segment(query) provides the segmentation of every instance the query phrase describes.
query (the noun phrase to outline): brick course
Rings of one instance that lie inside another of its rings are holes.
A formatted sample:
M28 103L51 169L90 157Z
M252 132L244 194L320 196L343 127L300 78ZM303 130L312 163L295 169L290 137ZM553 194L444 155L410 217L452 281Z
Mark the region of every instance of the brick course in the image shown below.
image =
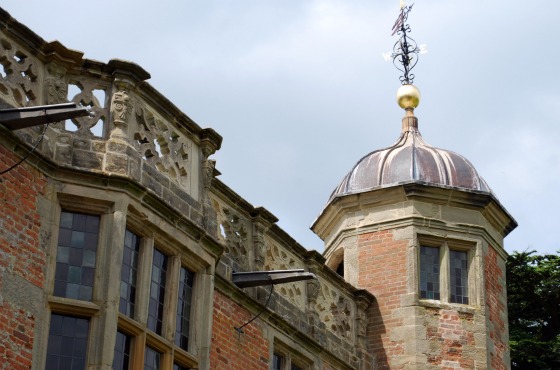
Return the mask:
M401 304L400 299L406 292L407 267L406 256L408 241L394 240L392 231L386 230L359 235L358 240L360 271L358 285L376 295L375 314L370 316L370 320L367 331L369 350L375 352L379 369L398 368L391 365L391 359L404 353L404 342L391 340L391 333L393 329L402 326L404 319L397 314Z
M7 277L44 289L45 285L45 276L46 252L41 244L40 235L41 220L37 204L39 196L44 194L47 179L25 162L0 177L0 207L4 215L0 222L0 360L0 369L27 369L31 367L35 322L35 318L29 307L24 307L17 302L7 300L8 287L4 285ZM4 170L20 159L0 145L0 170Z
M237 332L234 328L242 325L253 317L253 314L218 291L214 293L214 303L212 333L212 343L210 355L210 368L217 370L266 370L269 366L269 344L267 339L263 337L263 332L258 319L243 328L244 333L239 336Z
M489 323L489 337L493 348L489 351L490 357L490 364L493 369L500 370L506 370L505 361L509 361L509 355L507 360L505 359L508 351L507 336L506 328L507 316L505 277L505 263L498 255L494 248L490 247L485 258L485 279L486 301Z

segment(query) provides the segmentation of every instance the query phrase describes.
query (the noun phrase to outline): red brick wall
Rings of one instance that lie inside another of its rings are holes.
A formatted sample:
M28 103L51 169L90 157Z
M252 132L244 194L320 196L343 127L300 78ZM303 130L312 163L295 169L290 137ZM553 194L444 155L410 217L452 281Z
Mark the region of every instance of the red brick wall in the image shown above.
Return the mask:
M430 351L428 355L428 364L437 366L442 369L475 369L475 364L473 356L475 343L473 332L465 328L473 323L474 319L474 315L470 313L459 313L454 310L448 310L432 308L426 309L427 335Z
M33 336L35 319L31 313L24 307L19 307L17 302L8 302L5 298L5 289L2 277L8 275L19 278L43 289L45 285L45 267L46 255L45 250L40 244L40 216L38 212L37 202L38 196L44 194L46 178L28 165L24 163L14 169L0 176L0 208L3 212L0 221L0 369L29 369L31 364ZM0 146L0 171L6 169L18 160L11 152Z
M243 333L240 337L234 327L239 327L252 318L254 315L218 291L214 293L214 303L212 333L212 339L210 357L210 368L214 370L257 370L261 369L266 370L269 366L269 344L267 339L263 337L263 332L258 319L243 328Z
M358 239L359 257L359 278L358 283L360 287L366 289L376 296L375 307L370 310L370 320L367 331L369 350L374 352L377 358L379 369L388 369L391 364L391 357L404 354L404 344L400 341L391 341L390 336L392 329L402 326L403 319L395 314L401 305L401 295L406 294L407 276L407 261L406 257L408 241L402 240L394 240L392 231L381 231L360 235Z
M489 251L485 257L485 278L486 304L488 312L489 328L489 338L492 343L494 348L490 353L490 363L492 368L498 370L507 369L505 356L507 349L507 335L506 328L507 306L505 292L505 264L493 247L489 247Z

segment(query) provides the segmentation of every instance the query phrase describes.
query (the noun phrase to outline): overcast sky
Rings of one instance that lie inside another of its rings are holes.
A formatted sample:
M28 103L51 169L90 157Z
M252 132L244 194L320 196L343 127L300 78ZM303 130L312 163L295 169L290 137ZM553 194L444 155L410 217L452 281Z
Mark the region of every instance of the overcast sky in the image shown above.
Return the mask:
M391 51L397 36L391 37L391 28L399 12L399 0L298 0L123 0L79 2L56 0L3 0L0 6L47 41L58 40L69 48L84 52L86 58L107 62L113 58L135 61L153 76L149 82L202 127L212 127L224 137L222 148L215 156L221 180L255 206L264 206L281 220L278 224L306 248L322 251L323 243L309 229L333 190L361 156L394 143L399 137L403 112L394 101L400 74L381 54ZM417 0L409 18L413 38L420 44L427 44L428 53L421 56L414 73L423 98L416 112L423 137L430 145L458 152L470 160L520 225L504 240L507 251L535 249L542 253L560 250L560 170L558 109L560 105L558 66L560 58L558 20L560 1L452 0Z

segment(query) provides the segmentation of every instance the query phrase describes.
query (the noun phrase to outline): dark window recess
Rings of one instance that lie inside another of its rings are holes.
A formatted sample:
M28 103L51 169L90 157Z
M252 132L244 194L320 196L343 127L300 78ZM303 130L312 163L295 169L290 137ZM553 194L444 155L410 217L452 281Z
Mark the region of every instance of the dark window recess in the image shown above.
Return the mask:
M161 368L161 353L149 347L146 347L145 352L144 370L160 370Z
M272 370L283 370L284 360L284 356L274 353L273 356Z
M344 261L342 260L338 265L336 269L336 273L342 277L344 277Z
M295 364L292 364L291 366L291 370L303 370L303 367L301 367Z
M190 315L191 309L194 278L194 273L182 266L180 272L179 288L176 325L175 344L186 351L188 351L188 345L190 325Z
M129 370L130 356L131 337L119 331L117 331L114 353L114 356L112 370Z
M100 217L96 215L90 215L78 213L65 212L61 212L57 251L57 257L54 288L54 295L57 296L88 301L92 301L94 281Z
M429 299L440 300L439 274L440 274L439 248L435 247L420 246L420 276L419 280L420 288L420 298L425 299Z
M134 317L137 277L138 258L140 245L140 237L131 232L127 229L125 233L125 241L123 251L123 259L121 273L119 311L125 315L132 318Z
M152 267L150 290L150 295L148 309L148 328L161 336L163 323L164 302L166 283L166 277L168 261L168 257L156 249L154 249Z
M456 251L450 250L450 302L464 304L468 304L468 287L467 252L461 251Z
M47 350L46 370L81 370L86 368L87 339L89 328L89 320L75 317L52 314L51 317Z

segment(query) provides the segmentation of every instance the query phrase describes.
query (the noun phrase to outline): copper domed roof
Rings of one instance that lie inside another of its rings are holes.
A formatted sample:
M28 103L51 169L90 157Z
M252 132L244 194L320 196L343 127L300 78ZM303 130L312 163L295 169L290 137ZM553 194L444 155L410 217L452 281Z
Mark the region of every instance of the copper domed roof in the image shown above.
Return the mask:
M403 119L403 128L401 136L395 144L390 147L371 152L360 160L346 176L332 194L329 201L339 196L364 192L378 188L413 182L424 183L428 185L444 186L492 193L491 189L477 172L473 165L464 157L454 152L433 147L426 143L418 130L418 120L413 114L413 109L407 109L407 114Z

